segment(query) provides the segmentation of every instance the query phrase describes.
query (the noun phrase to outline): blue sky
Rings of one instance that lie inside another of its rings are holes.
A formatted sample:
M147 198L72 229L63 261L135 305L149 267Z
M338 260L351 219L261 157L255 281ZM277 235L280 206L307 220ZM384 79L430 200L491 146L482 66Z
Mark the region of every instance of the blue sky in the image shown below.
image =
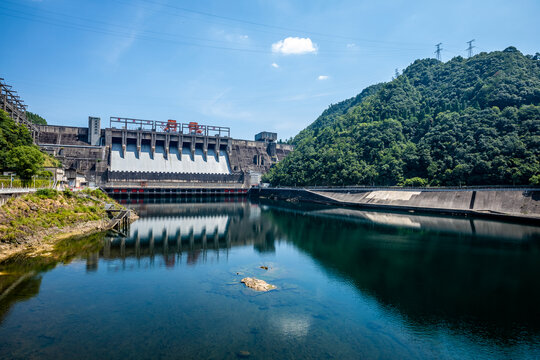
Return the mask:
M275 131L283 139L293 136L310 123L329 105L353 96L370 84L391 80L396 68L402 69L418 58L434 57L435 44L441 42L443 62L457 55L466 56L467 40L476 39L474 52L500 50L512 45L527 55L540 52L540 1L472 1L374 1L347 0L343 1L267 1L247 0L225 1L121 0L1 0L0 5L0 22L2 26L2 54L0 58L0 76L17 91L32 111L42 115L52 124L86 126L88 116L99 116L106 125L110 116L160 120L197 121L204 124L230 126L232 137L251 139L259 130Z

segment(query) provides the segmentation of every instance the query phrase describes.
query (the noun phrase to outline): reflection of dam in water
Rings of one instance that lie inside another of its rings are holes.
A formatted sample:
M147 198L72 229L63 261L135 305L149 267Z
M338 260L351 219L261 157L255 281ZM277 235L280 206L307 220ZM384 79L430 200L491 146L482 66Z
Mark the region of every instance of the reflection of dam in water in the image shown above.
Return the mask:
M158 249L164 252L179 252L188 250L213 248L211 249L227 248L231 245L227 243L230 239L226 236L228 225L230 221L229 216L200 216L194 217L166 216L142 218L132 224L128 237L118 237L113 239L107 243L104 252L105 257L111 256L111 248L115 247L120 248L121 256L129 256L130 252L126 253L126 247L134 250L136 255L141 255L141 249L145 249L150 255Z
M132 224L126 237L119 236L107 239L103 251L103 257L107 259L137 257L151 257L161 254L166 256L175 255L180 258L185 251L189 261L195 262L202 252L202 261L206 259L206 253L210 252L219 259L220 254L227 255L230 248L236 246L253 245L256 250L260 252L274 251L274 245L276 230L270 222L261 217L260 208L245 202L194 203L183 202L179 203L147 203L130 205L142 217Z
M420 215L393 213L386 213L371 211L363 211L347 209L329 209L315 212L316 215L355 219L381 225L393 226L452 233L458 233L462 235L485 237L498 238L510 240L526 240L532 238L540 238L540 227L482 219Z
M381 226L408 228L414 230L453 233L467 236L504 239L506 240L526 241L530 239L540 239L540 227L536 226L504 222L485 219L444 216L409 213L358 210L346 208L335 208L326 206L312 205L299 211L295 205L280 202L279 204L262 201L260 203L277 205L281 210L301 213L306 216L331 218Z

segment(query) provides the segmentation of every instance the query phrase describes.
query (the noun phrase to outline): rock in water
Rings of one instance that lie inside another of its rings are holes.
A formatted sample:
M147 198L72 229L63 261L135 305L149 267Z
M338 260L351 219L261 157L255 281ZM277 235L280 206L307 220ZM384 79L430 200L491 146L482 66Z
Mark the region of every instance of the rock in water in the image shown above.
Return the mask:
M240 358L249 358L251 354L249 353L251 352L244 350L242 350L238 352L237 355Z
M267 283L263 280L252 278L246 277L241 280L241 282L245 284L246 286L251 288L257 291L268 291L276 288L275 286Z

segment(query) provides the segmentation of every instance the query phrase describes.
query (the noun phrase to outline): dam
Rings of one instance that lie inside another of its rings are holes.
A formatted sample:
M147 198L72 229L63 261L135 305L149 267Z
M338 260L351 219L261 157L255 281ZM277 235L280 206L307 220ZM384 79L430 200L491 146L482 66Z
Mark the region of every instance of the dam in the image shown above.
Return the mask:
M258 134L255 141L232 139L229 127L200 124L196 122L182 123L175 120L161 121L114 117L109 118L109 126L101 129L101 118L89 117L88 127L71 127L48 125L39 126L36 142L43 150L59 159L65 168L67 180L69 187L88 186L99 186L110 193L133 194L245 194L250 187L259 183L261 176L274 164L282 160L292 149L291 145L277 143L277 134L265 132Z

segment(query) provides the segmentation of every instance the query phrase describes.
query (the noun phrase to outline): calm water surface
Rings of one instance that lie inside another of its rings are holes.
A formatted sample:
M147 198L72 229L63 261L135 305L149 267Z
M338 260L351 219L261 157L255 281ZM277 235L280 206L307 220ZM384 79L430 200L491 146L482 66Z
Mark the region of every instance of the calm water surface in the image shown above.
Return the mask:
M24 262L1 269L4 293L0 299L0 358L158 359L233 359L245 357L257 359L540 359L540 228L489 221L361 211L279 203L251 203L246 201L210 202L198 198L191 202L153 199L132 205L142 217L131 226L128 237L103 237L66 264L47 265ZM277 286L277 290L259 293L245 287L240 281L245 276L257 277Z

